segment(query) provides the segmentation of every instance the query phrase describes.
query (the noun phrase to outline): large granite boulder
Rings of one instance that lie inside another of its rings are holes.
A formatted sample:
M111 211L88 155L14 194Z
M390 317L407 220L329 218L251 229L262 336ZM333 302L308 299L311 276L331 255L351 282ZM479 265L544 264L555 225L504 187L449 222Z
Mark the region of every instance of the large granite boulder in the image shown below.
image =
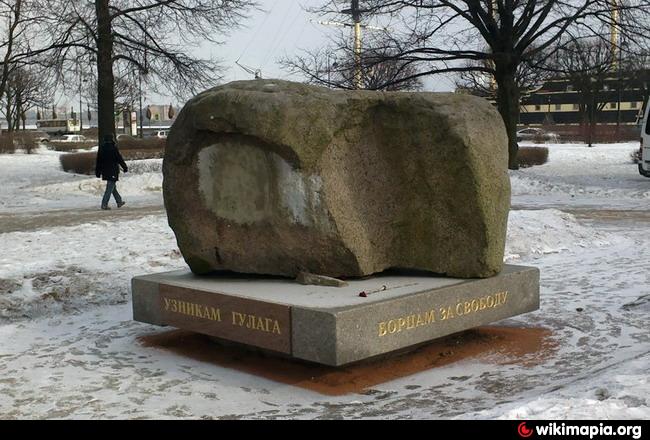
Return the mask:
M164 199L170 225L174 231L182 254L193 272L200 274L222 269L245 273L295 276L301 271L336 277L366 276L390 268L418 269L456 277L488 277L501 272L510 199L509 178L507 172L507 138L502 120L490 103L478 97L444 93L389 93L366 91L340 91L277 80L257 80L230 83L204 92L187 103L170 131L164 162Z

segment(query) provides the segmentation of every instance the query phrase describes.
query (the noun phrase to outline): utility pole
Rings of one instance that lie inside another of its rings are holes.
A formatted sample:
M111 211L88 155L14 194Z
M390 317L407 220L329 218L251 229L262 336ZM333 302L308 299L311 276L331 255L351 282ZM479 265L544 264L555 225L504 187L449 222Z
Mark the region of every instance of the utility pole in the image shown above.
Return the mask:
M351 0L351 8L340 11L343 14L348 14L352 15L353 23L344 23L328 21L317 21L318 24L329 26L352 27L354 28L354 48L355 76L354 85L356 89L363 89L363 83L362 58L362 36L361 29L363 29L387 31L387 29L361 24L361 18L362 12L368 12L359 8L359 0Z
M490 92L494 93L495 98L496 96L497 84L495 75L493 72L490 79ZM491 14L494 21L497 22L498 16L497 12L498 8L497 0L492 0L492 7ZM494 61L488 61L490 66L494 71L495 67Z
M143 106L142 83L142 78L143 74L148 74L147 48L145 45L144 54L144 69L140 68L138 69L139 89L139 138L142 139L144 138L143 131ZM146 45L147 38L146 27L144 29L144 35L143 37Z
M363 89L361 58L361 11L359 7L359 0L351 0L351 8L341 11L343 14L351 14L353 20L354 32L354 49L355 71L355 85L356 89Z
M83 128L83 118L82 97L82 79L80 63L79 59L78 57L77 65L78 69L79 83L79 109L80 107L79 114L79 134L82 134Z
M140 68L139 71L139 110L139 138L142 139L143 137L143 111L142 106L143 108L142 89L142 72Z
M618 48L618 56L617 77L617 123L616 130L617 142L621 142L621 129L620 131L622 120L621 106L622 96L622 76L623 72L622 53L623 47L622 49L623 42L621 38L620 44Z
M614 69L618 69L618 61L617 52L620 52L621 50L619 43L620 34L619 27L620 15L619 4L619 0L611 0L611 15L610 38L610 42L612 53L612 61Z
M611 14L610 37L610 46L612 58L612 68L617 72L617 111L616 134L616 140L620 141L621 109L621 84L622 44L619 26L620 19L619 0L611 0Z

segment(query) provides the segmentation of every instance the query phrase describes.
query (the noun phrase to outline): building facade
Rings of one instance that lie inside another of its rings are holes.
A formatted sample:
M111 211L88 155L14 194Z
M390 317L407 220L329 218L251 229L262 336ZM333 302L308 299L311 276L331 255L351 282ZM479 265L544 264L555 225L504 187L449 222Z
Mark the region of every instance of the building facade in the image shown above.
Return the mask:
M554 79L546 82L538 89L522 93L520 117L520 125L527 126L539 126L547 124L564 125L578 125L584 122L584 116L580 109L581 95L572 85L568 79ZM597 101L602 104L602 109L596 113L596 122L601 125L605 124L638 125L642 119L645 102L647 102L650 85L650 69L632 78L620 78L613 76L606 79L601 90L597 94Z

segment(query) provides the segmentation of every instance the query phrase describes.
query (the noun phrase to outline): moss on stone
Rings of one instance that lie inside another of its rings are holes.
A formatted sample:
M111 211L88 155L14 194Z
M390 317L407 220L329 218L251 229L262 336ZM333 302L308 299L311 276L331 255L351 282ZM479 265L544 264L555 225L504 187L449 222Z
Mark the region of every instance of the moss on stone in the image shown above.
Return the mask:
M330 276L365 276L391 267L414 268L466 278L491 276L501 271L510 198L509 178L507 171L507 138L502 120L494 108L484 99L464 95L427 93L385 93L366 91L337 91L279 80L236 81L207 91L187 103L169 135L164 172L164 193L168 215L183 255L194 273L205 273L218 268L245 272L295 276L299 270ZM198 158L215 162L198 166ZM215 154L200 154L207 148Z

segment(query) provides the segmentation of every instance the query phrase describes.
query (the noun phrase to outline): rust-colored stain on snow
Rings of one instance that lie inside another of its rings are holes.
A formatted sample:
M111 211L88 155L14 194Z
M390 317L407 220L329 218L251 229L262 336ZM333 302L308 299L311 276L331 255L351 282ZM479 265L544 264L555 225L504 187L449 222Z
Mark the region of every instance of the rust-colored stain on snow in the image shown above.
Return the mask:
M502 365L511 364L534 366L549 358L558 349L550 330L543 328L485 326L452 335L428 343L410 351L381 357L343 367L331 367L280 357L270 354L252 350L239 346L223 345L206 336L182 330L174 330L138 338L139 342L145 346L161 348L190 358L262 377L270 380L303 388L327 395L335 396L362 392L366 389L380 384L435 368L470 359Z

